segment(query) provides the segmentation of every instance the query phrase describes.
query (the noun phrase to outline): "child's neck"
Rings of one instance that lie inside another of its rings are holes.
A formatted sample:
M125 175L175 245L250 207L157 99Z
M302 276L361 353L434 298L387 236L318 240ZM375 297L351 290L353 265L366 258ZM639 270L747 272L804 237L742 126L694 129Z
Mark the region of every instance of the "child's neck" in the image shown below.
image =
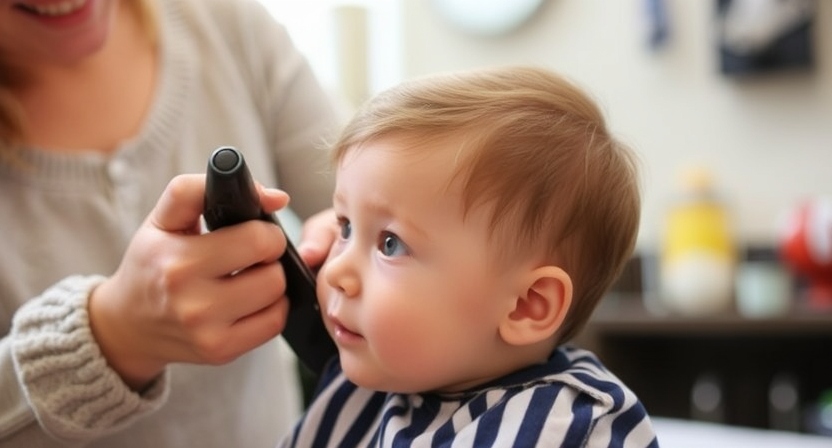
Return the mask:
M557 340L553 339L522 347L512 346L505 346L504 350L492 357L495 361L493 368L483 372L483 375L439 388L433 392L440 393L457 393L472 390L488 384L506 376L532 366L546 363L558 345Z

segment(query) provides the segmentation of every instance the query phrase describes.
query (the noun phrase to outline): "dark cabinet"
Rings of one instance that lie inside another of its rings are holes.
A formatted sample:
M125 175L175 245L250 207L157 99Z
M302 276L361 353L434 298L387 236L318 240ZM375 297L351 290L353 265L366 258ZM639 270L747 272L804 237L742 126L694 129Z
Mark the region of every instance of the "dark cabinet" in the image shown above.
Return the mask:
M596 312L590 323L574 343L595 351L606 365L638 394L651 415L716 421L736 425L805 431L816 402L823 393L832 389L832 311L796 309L787 315L764 319L748 319L734 313L698 318L655 316L646 311L639 297L617 297L606 301Z

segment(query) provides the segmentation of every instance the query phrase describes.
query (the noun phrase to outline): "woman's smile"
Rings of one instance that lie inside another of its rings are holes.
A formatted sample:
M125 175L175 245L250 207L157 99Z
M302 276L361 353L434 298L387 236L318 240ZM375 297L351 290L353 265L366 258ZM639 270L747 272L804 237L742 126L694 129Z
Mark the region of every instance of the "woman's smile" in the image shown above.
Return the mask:
M88 19L92 11L93 0L60 0L62 1L40 2L29 1L25 2L18 2L14 4L15 9L36 20L40 23L52 26L69 26L83 22Z
M84 6L88 3L88 0L63 0L58 2L42 3L28 3L24 2L16 3L15 5L18 9L37 15L55 17L68 15L80 10Z

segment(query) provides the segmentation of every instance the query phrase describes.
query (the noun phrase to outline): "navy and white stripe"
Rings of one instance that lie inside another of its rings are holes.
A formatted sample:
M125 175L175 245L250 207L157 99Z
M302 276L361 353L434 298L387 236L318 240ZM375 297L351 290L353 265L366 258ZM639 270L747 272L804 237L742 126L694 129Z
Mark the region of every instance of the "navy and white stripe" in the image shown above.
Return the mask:
M650 420L638 398L589 351L570 347L561 347L555 351L546 363L530 367L469 391L451 394L428 393L404 394L376 392L358 387L345 378L338 362L332 362L323 377L318 394L292 436L282 443L280 447L320 448L327 447L449 447L659 447Z

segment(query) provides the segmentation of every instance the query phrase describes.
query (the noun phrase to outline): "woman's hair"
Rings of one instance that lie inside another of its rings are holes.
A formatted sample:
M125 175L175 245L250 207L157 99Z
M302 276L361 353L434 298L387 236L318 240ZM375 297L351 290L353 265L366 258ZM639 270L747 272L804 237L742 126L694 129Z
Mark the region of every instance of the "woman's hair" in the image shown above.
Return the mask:
M18 70L8 61L3 59L2 53L0 53L0 157L7 156L7 153L14 144L18 143L22 137L25 120L22 109L11 91L14 86L26 82L25 75ZM131 0L124 3L134 10L142 26L155 43L158 34L157 19L155 12L155 0Z
M429 76L409 81L377 95L360 109L334 144L334 157L337 163L348 152L376 139L393 138L415 151L458 144L458 161L453 178L462 183L465 214L474 206L488 206L491 214L490 225L500 260L511 262L519 257L540 256L545 263L561 266L573 280L574 296L568 317L558 333L559 340L566 341L575 336L589 318L600 299L619 274L634 248L640 218L640 198L636 159L632 151L611 136L600 109L586 94L565 79L547 70L533 67L503 67Z

